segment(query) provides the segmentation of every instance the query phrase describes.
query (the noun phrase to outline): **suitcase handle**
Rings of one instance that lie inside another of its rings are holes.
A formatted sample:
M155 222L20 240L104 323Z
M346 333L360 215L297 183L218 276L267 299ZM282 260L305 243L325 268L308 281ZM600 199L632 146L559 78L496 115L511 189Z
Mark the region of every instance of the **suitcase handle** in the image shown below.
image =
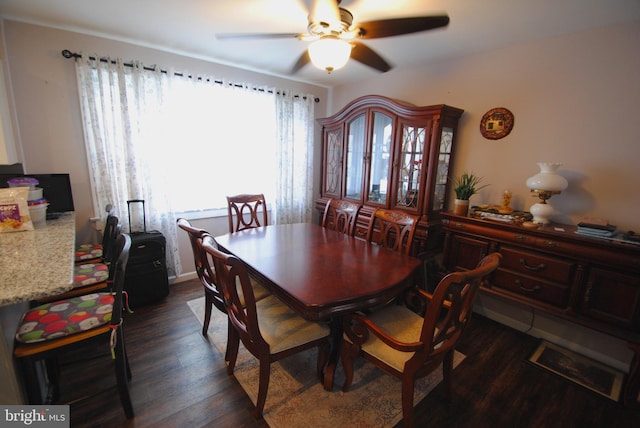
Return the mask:
M129 228L131 233L134 233L132 229L131 214L131 204L134 203L141 203L142 205L143 217L143 233L146 233L147 230L146 225L146 215L145 200L141 199L132 199L127 201L128 214L129 222Z

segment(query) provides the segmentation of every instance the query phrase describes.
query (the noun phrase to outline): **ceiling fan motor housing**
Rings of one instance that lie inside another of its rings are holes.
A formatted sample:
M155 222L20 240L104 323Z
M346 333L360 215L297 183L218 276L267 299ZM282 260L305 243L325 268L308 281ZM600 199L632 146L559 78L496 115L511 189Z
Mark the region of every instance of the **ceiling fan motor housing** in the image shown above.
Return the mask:
M345 32L348 32L353 22L353 15L347 10L343 8L339 8L340 14L340 23L332 23L324 21L312 21L313 17L309 15L310 21L308 26L308 30L310 34L322 36L323 35L339 35Z

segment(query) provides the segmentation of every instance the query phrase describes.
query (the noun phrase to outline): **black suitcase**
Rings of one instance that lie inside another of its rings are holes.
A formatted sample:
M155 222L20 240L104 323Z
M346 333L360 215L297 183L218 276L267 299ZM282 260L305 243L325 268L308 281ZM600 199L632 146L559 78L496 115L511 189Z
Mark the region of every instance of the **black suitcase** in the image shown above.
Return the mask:
M160 231L146 231L146 217L144 200L127 200L130 227L131 245L129 258L125 274L124 289L127 293L130 307L133 308L163 299L169 294L169 287L166 260L166 239ZM142 204L143 231L133 232L131 210L131 204L138 204Z

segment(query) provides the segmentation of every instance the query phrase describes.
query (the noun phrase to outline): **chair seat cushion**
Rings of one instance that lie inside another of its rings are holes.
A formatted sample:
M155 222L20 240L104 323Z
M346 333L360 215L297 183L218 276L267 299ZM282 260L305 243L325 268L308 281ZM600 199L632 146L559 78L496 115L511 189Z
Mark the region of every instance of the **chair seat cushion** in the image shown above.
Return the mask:
M390 336L402 342L410 343L420 341L421 332L425 320L420 316L403 306L395 305L390 305L371 314L368 318L382 330ZM399 371L403 372L406 361L414 355L414 352L404 352L398 351L388 346L372 333L370 333L369 338L362 346L363 351L373 356Z
M107 280L109 276L109 269L107 265L103 263L90 263L88 264L78 265L74 267L74 288L93 284Z
M250 282L253 290L254 298L256 302L266 297L271 296L271 294L266 288L261 285L252 277L250 277ZM243 306L245 305L245 301L239 277L236 277L236 285L240 300Z
M108 323L111 319L114 299L111 293L95 293L57 301L41 305L30 310L23 315L18 327L15 340L25 343L41 342L66 336L91 329Z
M277 353L329 335L329 328L324 324L305 320L276 297L271 295L256 302L259 328L264 339L269 344L271 353Z
M266 297L271 296L271 294L266 288L261 285L252 277L250 277L250 281L252 286L255 300L258 301L263 299Z
M82 261L95 259L103 257L103 248L101 244L81 244L76 248L75 255L75 261L78 262Z

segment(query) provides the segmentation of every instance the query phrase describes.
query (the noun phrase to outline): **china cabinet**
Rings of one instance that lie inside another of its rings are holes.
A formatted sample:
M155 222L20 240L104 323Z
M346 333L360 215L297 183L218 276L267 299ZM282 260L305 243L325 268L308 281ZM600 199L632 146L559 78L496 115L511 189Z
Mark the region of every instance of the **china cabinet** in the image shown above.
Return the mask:
M445 232L443 262L446 272L473 269L484 256L495 251L501 252L503 258L500 266L481 288L483 292L541 311L627 341L630 349L635 353L629 370L624 401L629 404L640 405L640 245L578 235L575 226L551 224L532 229L513 224L443 213L443 228Z
M441 240L439 212L445 207L457 124L463 110L445 105L417 106L376 95L370 95L355 99L334 115L318 121L322 127L322 166L321 197L315 202L320 214L329 199L334 198L352 201L362 205L355 229L356 236L364 236L369 218L376 208L399 209L420 216L414 247L414 254L424 253L440 246Z

